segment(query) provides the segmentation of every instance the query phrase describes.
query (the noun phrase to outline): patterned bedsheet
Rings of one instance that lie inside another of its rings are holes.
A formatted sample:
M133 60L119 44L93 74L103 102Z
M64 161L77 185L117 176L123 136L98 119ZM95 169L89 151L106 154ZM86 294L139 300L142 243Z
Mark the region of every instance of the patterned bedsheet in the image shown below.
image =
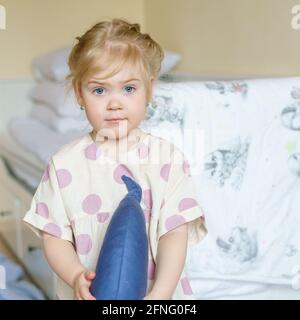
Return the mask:
M189 246L187 264L192 287L197 298L217 298L223 295L240 295L262 291L271 284L289 287L300 296L300 122L300 78L293 78L276 78L235 81L166 83L156 87L154 94L154 104L148 119L154 127L160 128L160 135L172 141L184 151L189 161L197 190L199 202L204 211L208 234L202 242Z

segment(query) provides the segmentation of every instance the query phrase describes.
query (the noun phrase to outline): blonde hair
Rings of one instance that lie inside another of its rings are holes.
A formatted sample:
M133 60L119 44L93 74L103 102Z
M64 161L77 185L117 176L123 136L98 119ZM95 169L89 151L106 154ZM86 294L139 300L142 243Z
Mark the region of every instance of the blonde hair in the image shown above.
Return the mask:
M87 31L80 37L76 37L78 43L73 47L68 59L68 63L70 70L70 74L66 77L66 81L71 80L71 85L76 93L80 92L80 86L92 76L107 69L108 71L104 78L110 77L117 73L125 66L132 67L139 67L146 89L146 98L148 102L151 98L149 88L150 78L156 79L158 77L164 55L163 50L160 45L151 38L149 34L141 33L139 23L132 24L123 19L115 19L108 21L103 21L94 25L92 28Z

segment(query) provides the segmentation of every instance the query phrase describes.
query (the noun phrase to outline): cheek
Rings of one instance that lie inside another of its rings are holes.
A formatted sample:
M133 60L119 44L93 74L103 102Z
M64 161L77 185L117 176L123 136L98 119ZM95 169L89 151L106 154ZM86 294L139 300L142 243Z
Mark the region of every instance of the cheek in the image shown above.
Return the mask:
M146 109L145 107L146 103L143 99L141 99L135 103L134 107L132 106L130 107L128 111L131 117L132 118L138 120L144 117Z
M85 101L87 105L94 106L92 105L97 105L97 97L93 94L89 92L85 92L85 94L83 96Z
M142 106L139 110L138 114L139 118L144 118L146 112L146 108L145 105L142 105Z
M88 120L93 127L96 128L100 128L101 125L103 121L103 114L102 114L100 109L98 108L91 108L91 106L89 106L89 107L86 111L86 115Z
M134 110L139 114L143 114L146 110L146 103L147 105L146 99L144 95L144 94L140 96L139 99L137 99Z

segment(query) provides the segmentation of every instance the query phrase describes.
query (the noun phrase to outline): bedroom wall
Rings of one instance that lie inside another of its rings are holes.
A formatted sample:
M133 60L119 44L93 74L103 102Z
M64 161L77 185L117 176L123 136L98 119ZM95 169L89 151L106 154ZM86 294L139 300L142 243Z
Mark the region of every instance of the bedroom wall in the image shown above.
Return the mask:
M207 76L224 76L228 77L251 76L289 76L300 75L300 30L294 30L291 26L292 13L291 8L295 5L300 4L299 0L174 0L145 0L145 22L147 31L166 47L182 54L183 59L174 71L179 72L185 72ZM300 15L297 21L300 25Z
M291 9L299 0L165 0L109 0L62 0L0 0L0 4L6 8L7 23L6 30L0 30L0 78L31 77L30 64L32 58L56 47L72 44L72 40L98 20L115 16L122 17L141 23L142 29L148 32L165 48L182 53L183 59L174 70L176 72L198 74L209 77L226 75L228 77L243 76L291 76L300 74L299 58L300 54L300 30L294 30L291 26L292 13Z
M124 1L116 0L78 0L0 0L0 5L4 6L6 10L6 30L0 30L0 78L31 77L30 65L32 58L60 46L71 45L76 36L80 35L87 29L100 20L115 17L121 17L141 23L142 27L144 26L144 17L143 12L144 0L128 0Z

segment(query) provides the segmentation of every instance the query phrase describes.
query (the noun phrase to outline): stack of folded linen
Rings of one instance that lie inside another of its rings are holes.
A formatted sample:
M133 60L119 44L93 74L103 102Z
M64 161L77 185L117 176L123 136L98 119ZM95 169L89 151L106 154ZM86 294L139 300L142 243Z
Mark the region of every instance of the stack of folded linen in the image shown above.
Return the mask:
M71 49L67 47L66 48L62 48L33 59L32 66L34 77L38 80L36 84L30 92L30 98L34 101L34 105L31 111L30 115L52 129L61 133L64 133L72 131L79 132L84 132L90 130L91 128L84 114L81 110L76 100L73 89L68 91L65 79L69 72L67 60Z
M0 284L0 300L45 300L44 294L36 286L24 279L25 274L24 269L20 265L15 263L10 260L5 256L0 254L0 265L3 271L1 275ZM4 273L4 278L2 275Z
M32 64L32 69L35 82L28 95L32 103L32 107L29 114L24 116L17 116L11 119L8 125L8 130L11 135L26 151L30 151L37 158L45 164L48 162L52 154L56 152L61 146L89 132L92 128L87 119L84 111L80 110L73 90L68 90L67 83L65 79L69 72L67 60L71 49L66 47L55 50L33 59Z

